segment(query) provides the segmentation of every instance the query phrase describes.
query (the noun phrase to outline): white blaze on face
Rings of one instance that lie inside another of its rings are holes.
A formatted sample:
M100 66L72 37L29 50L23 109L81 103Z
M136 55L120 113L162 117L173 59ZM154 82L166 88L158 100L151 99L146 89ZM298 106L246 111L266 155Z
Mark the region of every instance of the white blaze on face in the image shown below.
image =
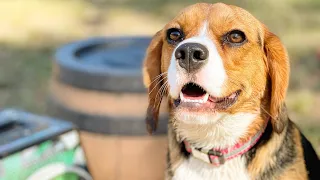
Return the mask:
M237 113L233 114L217 112L215 113L190 113L183 111L176 111L174 115L176 132L182 140L186 139L196 147L200 147L208 150L214 148L225 148L234 146L238 141L240 137L246 134L250 125L256 119L259 112L251 113ZM226 71L222 60L215 45L210 36L207 22L204 22L199 31L198 35L185 40L180 43L173 52L168 72L169 93L172 98L178 99L182 86L190 81L190 76L184 69L180 67L174 55L177 48L183 44L188 43L198 43L207 47L209 55L207 63L197 72L193 76L193 81L202 87L212 96L220 97L225 95L222 91L224 84L227 79ZM240 156L228 161L222 166L216 168L191 156L189 159L185 159L176 170L173 180L213 179L251 179L246 168L245 160Z
M222 59L219 54L215 45L208 35L208 23L205 21L199 31L198 35L187 39L180 43L175 49L172 54L172 55L168 72L168 76L169 90L170 95L174 98L178 98L182 86L189 81L187 72L182 68L179 65L174 55L177 48L182 45L186 43L198 43L204 45L208 50L209 54L208 61L201 69L201 70L194 74L195 80L196 78L195 84L196 83L203 87L210 95L220 97L218 96L222 96L222 87L227 78L225 70Z

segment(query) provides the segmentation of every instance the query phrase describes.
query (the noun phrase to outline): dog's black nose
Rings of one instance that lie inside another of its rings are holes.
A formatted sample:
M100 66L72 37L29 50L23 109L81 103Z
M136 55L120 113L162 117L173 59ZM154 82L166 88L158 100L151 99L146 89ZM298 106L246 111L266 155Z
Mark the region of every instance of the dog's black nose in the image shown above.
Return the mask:
M175 53L175 57L181 67L185 69L190 73L195 71L199 69L207 62L209 53L208 54L208 50L204 45L197 43L186 43L181 45L176 49Z

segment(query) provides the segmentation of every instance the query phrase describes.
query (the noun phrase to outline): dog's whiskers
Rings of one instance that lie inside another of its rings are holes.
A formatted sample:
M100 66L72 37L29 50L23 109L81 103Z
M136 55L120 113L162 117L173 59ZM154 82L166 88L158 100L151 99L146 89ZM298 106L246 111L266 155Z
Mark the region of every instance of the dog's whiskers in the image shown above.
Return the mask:
M166 78L162 76L164 73L160 74L161 76L158 75L159 77L155 79L163 78L159 80L154 86L151 91L149 92L149 96L158 85ZM153 83L150 83L150 85ZM155 82L155 80L153 82ZM166 72L165 72L166 73Z
M165 81L164 83L160 88L157 93L155 97L155 101L158 100L157 102L157 106L155 102L154 107L154 108L158 108L160 106L162 97L163 97L165 93L164 93L167 89L168 81ZM159 99L158 97L159 95Z
M168 73L169 72L164 72L160 74L155 77L152 82L150 82L149 86L153 83L164 75Z

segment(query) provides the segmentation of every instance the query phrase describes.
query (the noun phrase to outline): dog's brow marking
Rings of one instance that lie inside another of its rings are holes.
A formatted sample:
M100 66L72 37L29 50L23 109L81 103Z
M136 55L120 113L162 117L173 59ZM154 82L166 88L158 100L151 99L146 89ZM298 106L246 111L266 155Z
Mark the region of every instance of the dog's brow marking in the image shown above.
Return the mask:
M207 32L208 23L209 22L205 21L200 31L199 36L206 36Z

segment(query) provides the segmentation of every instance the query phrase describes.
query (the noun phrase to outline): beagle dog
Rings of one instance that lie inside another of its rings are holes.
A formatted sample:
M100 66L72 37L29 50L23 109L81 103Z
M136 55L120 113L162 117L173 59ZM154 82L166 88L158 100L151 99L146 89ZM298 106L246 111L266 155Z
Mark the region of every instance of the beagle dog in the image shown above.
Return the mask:
M285 48L277 36L269 31L267 27L246 11L238 7L221 3L213 4L200 3L188 7L181 12L161 30L155 34L148 48L143 67L144 82L149 92L149 103L146 120L147 130L151 133L156 130L161 99L166 96L170 116L168 126L168 147L166 179L179 180L209 180L214 179L229 180L238 180L255 179L259 180L276 179L296 180L301 179L319 179L320 166L318 156L307 139L300 132L296 125L289 119L285 104L285 100L289 79L289 59Z

